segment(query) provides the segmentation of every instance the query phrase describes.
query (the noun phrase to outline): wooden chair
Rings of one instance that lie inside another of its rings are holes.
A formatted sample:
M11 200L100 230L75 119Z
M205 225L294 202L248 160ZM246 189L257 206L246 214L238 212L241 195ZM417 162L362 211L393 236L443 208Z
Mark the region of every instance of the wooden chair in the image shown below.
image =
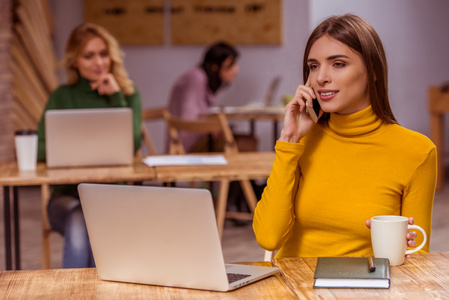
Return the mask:
M155 108L142 109L142 122L141 129L143 142L143 146L145 146L148 151L149 155L157 155L158 153L149 133L149 131L146 125L146 121L147 122L159 120L164 120L164 113L168 109L165 107L159 107ZM142 156L142 149L139 150L139 155Z
M171 116L167 110L164 115L168 128L170 137L169 146L169 154L175 155L178 154L186 154L186 151L180 139L179 133L183 131L204 134L211 134L210 135L222 133L225 140L224 153L229 154L238 152L237 145L227 121L227 120L224 114L211 115L200 120L186 120Z
M226 154L236 153L239 151L231 130L224 114L216 114L205 117L199 120L186 120L171 116L167 110L164 114L167 124L170 136L169 149L169 154L185 154L186 152L179 137L179 133L183 131L207 134L212 134L222 133L225 139L224 152ZM250 213L238 212L226 212L227 200L227 195L220 195L218 201L216 209L217 223L221 226L224 222L224 218L230 218L248 220L252 220L254 211L257 203L257 198L251 184L250 180L239 180L246 200L251 212ZM229 185L229 181L221 181L221 184Z

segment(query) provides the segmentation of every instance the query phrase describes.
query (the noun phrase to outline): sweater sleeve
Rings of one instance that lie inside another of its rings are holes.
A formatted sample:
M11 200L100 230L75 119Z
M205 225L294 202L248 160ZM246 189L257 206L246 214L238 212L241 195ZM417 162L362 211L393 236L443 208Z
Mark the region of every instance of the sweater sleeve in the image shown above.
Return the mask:
M41 116L41 119L38 125L38 152L37 161L45 161L46 159L45 125L45 112L52 109L64 108L65 101L57 101L58 97L60 99L61 89L58 89L51 93L48 101L45 107Z
M430 246L431 227L433 203L437 176L437 160L436 147L434 146L430 151L422 162L418 166L413 173L407 186L404 191L402 202L401 215L408 217L413 217L415 221L415 225L422 227L426 231L428 240L421 252L429 252ZM419 231L415 231L419 234L416 240L416 245L420 245L422 241L422 235Z
M271 172L261 199L258 203L254 214L253 227L258 244L264 249L272 251L279 249L291 234L291 230L295 222L294 207L294 200L299 185L300 173L298 162L304 150L304 145L297 143L289 143L277 141L275 148L276 155Z
M202 103L206 97L206 83L200 78L195 77L191 76L192 77L187 78L184 83L177 86L178 89L175 93L177 99L175 99L176 105L179 107L176 109L178 112L178 117L183 119L194 120L198 119L198 115L201 113L201 109Z
M142 112L141 103L140 92L135 86L135 92L131 95L125 95L120 91L115 93L110 96L111 102L112 107L128 107L132 109L133 117L133 130L134 152L136 152L140 148L142 139L141 132L141 123L142 121L141 116Z
M135 152L140 148L142 139L141 127L142 119L142 114L141 99L139 90L135 87L135 92L133 95L129 96L126 97L127 101L127 105L132 109L133 115L133 128L134 148L134 152Z

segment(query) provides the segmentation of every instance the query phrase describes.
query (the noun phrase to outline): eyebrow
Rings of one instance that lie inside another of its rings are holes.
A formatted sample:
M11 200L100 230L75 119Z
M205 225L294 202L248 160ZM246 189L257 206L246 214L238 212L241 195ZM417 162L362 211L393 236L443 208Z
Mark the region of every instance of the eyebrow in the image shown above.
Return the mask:
M337 54L339 55L333 55L328 57L326 60L332 60L340 58L345 58L349 59L349 57L348 56L341 54ZM306 61L309 62L316 62L319 60L312 58L310 58Z

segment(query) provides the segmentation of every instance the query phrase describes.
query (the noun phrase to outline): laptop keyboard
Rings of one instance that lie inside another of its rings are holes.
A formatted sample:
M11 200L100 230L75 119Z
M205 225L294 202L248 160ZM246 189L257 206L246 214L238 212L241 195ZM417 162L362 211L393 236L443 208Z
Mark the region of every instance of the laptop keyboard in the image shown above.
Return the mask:
M240 280L244 278L250 277L252 275L246 274L231 273L227 273L228 278L228 282L231 283L235 282L236 281Z

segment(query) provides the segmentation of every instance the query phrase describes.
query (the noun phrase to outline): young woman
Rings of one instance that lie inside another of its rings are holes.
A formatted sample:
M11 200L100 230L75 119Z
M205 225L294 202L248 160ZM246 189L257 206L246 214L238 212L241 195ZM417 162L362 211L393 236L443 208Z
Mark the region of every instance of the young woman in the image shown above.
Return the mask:
M73 109L119 107L130 107L133 112L133 124L134 146L135 151L140 147L141 139L141 103L139 93L129 78L123 66L122 56L117 41L103 28L94 24L86 23L75 28L70 35L65 52L65 64L68 76L68 84L59 86L50 96L38 128L38 160L45 160L45 111L53 109ZM64 245L63 268L91 267L95 266L78 195L76 185L60 185L52 187L52 195L48 207L49 220L53 229L65 236Z
M209 108L217 103L216 94L220 89L233 81L239 70L239 67L237 63L238 53L234 47L225 43L216 43L208 48L204 56L203 61L200 66L195 67L184 74L177 80L173 87L169 100L169 110L171 114L182 119L193 120L198 119L200 114L209 112ZM192 148L205 136L198 134L182 132L180 135L183 145L187 152L191 152Z
M413 223L413 218L430 236L432 208L436 181L436 147L427 137L402 127L397 122L390 108L388 96L387 62L381 40L375 31L366 21L354 15L332 16L322 22L310 36L304 53L303 72L305 84L298 87L295 96L286 107L283 129L275 147L276 155L271 174L261 199L256 208L253 225L258 243L267 250L279 250L277 257L310 256L343 256L372 254L368 219L377 215L400 215L410 217L409 223ZM319 123L314 123L305 106L313 107L313 101L318 101L321 106ZM411 232L407 234L408 245L414 245L416 234ZM430 251L428 242L423 251Z

